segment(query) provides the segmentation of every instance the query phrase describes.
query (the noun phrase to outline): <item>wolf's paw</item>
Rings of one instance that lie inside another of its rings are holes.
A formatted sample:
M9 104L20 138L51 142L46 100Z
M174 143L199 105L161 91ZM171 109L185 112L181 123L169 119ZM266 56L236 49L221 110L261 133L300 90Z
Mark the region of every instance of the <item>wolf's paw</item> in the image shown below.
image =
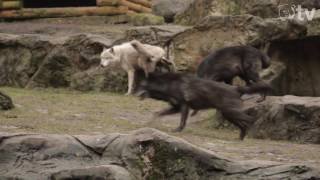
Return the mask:
M125 94L125 96L129 96L133 93L128 92Z
M172 130L172 132L180 132L184 129L179 127L177 128Z

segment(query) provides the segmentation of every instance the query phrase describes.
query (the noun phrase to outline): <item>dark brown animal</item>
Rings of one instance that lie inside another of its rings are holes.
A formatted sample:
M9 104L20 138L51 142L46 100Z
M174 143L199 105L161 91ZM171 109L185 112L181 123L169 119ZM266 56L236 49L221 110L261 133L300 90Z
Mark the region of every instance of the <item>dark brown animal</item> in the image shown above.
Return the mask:
M247 85L250 85L257 82L262 83L260 78L259 73L262 69L268 68L270 65L270 60L268 56L262 52L255 48L250 46L233 46L220 49L213 53L209 55L202 61L197 70L197 75L198 77L215 81L224 82L228 84L232 84L234 77L238 76L245 81ZM263 101L265 98L266 91L262 97L259 101Z
M190 108L196 111L198 110L214 108L220 110L225 118L240 129L240 139L244 139L248 129L254 121L254 118L241 111L242 101L240 97L245 93L257 93L266 90L267 87L262 84L258 84L248 87L239 87L226 84L198 78L196 76L173 73L151 73L147 79L141 81L138 86L138 91L137 95L143 99L147 97L168 102L171 107L156 114L159 116L164 116L181 112L181 119L179 127L174 131L181 131L185 128Z

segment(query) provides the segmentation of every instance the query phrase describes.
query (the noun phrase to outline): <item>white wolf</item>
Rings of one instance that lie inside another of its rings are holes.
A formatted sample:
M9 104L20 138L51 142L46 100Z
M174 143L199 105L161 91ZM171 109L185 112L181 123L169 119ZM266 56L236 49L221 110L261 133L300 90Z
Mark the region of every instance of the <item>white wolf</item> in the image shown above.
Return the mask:
M142 69L147 77L149 73L156 71L155 70L158 62L162 62L169 65L172 65L175 71L175 63L171 60L165 59L165 54L166 54L164 49L160 47L147 44L143 44L137 40L133 40L133 41L114 46L108 49L104 48L101 54L101 66L105 67L108 66L118 66L127 72L128 76L128 90L127 95L132 93L134 85L135 75L135 71L138 69Z

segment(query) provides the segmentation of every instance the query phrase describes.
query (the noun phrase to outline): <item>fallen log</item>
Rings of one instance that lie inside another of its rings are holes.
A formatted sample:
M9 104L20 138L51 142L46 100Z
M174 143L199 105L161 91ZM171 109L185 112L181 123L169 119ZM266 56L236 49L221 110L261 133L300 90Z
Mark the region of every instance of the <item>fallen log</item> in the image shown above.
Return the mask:
M129 9L137 12L150 13L152 12L152 9L150 8L145 7L141 5L130 2L126 0L97 0L97 5L100 6L127 6Z
M0 10L4 10L17 9L21 9L23 5L23 2L20 0L0 0Z
M125 14L128 12L128 8L123 6L118 6L120 7L80 7L58 8L28 8L20 10L12 10L4 11L0 12L0 18L11 19L21 19L36 18L40 18L61 17L71 17L75 16L96 15L112 15Z
M150 1L146 0L128 0L128 1L138 4L142 5L146 7L151 8L152 7L152 3Z

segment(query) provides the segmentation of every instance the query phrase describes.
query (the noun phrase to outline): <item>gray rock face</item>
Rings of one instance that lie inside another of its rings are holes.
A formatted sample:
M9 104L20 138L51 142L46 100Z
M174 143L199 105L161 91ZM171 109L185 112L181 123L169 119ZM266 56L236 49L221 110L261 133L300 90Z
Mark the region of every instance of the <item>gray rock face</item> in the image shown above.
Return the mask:
M52 36L34 35L15 35L1 34L0 37L0 85L5 85L30 88L35 87L70 87L79 90L110 90L125 91L126 81L122 72L108 71L108 69L103 70L96 67L100 64L100 54L104 46L109 47L118 39L111 39L98 35L83 34L60 38Z
M42 179L95 179L108 180L112 179L119 180L142 179L243 179L279 179L283 178L292 179L305 179L320 178L320 172L314 169L303 165L283 164L259 161L234 161L219 157L211 152L192 145L181 139L173 137L152 129L142 129L129 134L113 134L97 136L42 135L36 134L0 134L0 179L14 179L29 180Z
M277 92L277 95L285 95L287 94L299 96L320 96L320 73L318 69L320 65L319 59L320 57L320 53L317 47L320 46L320 37L308 37L308 38L296 40L284 41L276 42L272 43L269 53L270 56L273 61L283 63L286 67L286 69L274 84L273 84Z
M254 104L255 99L246 102L246 109L248 113L258 117L258 118L254 125L249 132L249 136L256 138L279 140L286 140L305 143L311 143L320 144L320 98L291 96L287 96L279 97L268 97L267 100L257 105Z
M136 39L144 43L155 45L158 45L164 47L168 45L168 42L177 35L191 28L191 27L187 26L173 25L169 25L165 26L148 26L138 27L132 28L126 31L126 37L124 38L126 41Z
M165 18L166 22L173 22L174 20L174 16L179 13L181 13L190 6L190 4L195 0L153 0L152 3L153 4L152 7L153 13L157 15L162 16Z
M282 21L279 19L263 19L258 17L247 15L241 16L209 16L205 18L198 24L192 28L180 33L173 38L172 41L173 54L180 70L187 71L194 71L201 60L210 53L219 48L235 45L240 45L247 44L257 46L264 44L271 41L277 41L293 39L297 39L303 37L307 34L307 29L305 25L292 21Z
M248 14L261 17L262 18L277 18L281 15L282 16L285 11L293 13L292 8L296 8L300 5L302 8L313 9L313 8L318 9L320 8L320 1L318 0L264 0L231 0L227 1L221 0L197 0L192 3L185 11L176 15L175 19L177 24L191 25L195 25L204 18L208 16L217 15L243 15Z

